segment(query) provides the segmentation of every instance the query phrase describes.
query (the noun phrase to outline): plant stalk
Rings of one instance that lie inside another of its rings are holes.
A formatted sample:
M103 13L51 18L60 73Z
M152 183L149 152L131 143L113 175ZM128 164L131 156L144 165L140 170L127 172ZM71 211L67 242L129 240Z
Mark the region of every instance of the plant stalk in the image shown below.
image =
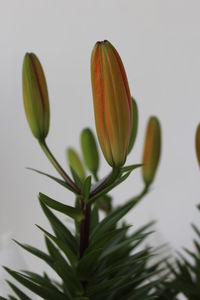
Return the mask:
M119 168L113 168L111 172L100 185L97 186L90 194L90 198L92 198L94 196L108 185L113 183L119 174L120 170Z
M89 245L89 241L90 225L91 209L91 205L89 204L85 204L83 197L81 200L81 208L84 213L85 217L81 222L80 227L80 258L82 257L86 249L87 249Z
M76 194L80 194L80 189L78 187L72 180L64 170L55 158L50 150L47 145L45 141L46 140L41 140L43 141L39 141L39 143L43 151L49 160L55 168L57 171L65 181L72 189Z

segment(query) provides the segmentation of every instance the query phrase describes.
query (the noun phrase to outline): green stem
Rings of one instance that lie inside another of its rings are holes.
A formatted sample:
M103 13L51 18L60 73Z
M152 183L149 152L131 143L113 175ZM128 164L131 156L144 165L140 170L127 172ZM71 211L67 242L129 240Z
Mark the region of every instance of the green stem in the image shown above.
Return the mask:
M89 239L90 227L91 209L91 205L89 204L85 204L84 199L81 199L81 208L84 213L85 217L81 222L80 227L80 258L82 257L86 249L88 248L89 244Z
M137 202L139 202L147 193L149 189L149 186L146 185L142 191L138 196L134 196L134 197L128 200L128 202L130 202L137 199Z
M112 203L110 203L110 207L106 209L103 209L103 210L107 216L110 212L111 214L112 208ZM93 174L95 181L98 182L99 180L97 173Z
M65 181L73 190L76 194L80 194L80 189L78 187L67 174L63 169L56 159L55 158L50 150L47 145L45 141L46 140L41 140L43 141L39 141L39 143L42 149L45 154L57 171Z
M119 174L120 170L120 168L113 168L111 173L107 176L103 182L96 187L90 194L90 198L91 198L101 191L102 190L107 186L113 183Z

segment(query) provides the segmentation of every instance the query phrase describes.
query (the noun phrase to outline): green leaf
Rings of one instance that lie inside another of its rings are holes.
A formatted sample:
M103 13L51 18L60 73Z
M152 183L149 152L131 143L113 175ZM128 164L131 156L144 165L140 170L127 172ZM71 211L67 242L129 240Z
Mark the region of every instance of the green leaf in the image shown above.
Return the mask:
M55 269L57 273L62 279L65 287L70 290L73 291L73 295L83 295L84 292L81 284L79 280L78 279L77 275L75 276L70 276L70 273L68 272L67 271L60 262L56 262L55 265Z
M110 260L108 264L107 263L108 266L101 270L100 274L100 278L113 277L113 275L117 274L121 276L131 276L131 271L133 271L134 269L135 274L142 268L143 268L146 263L147 259L150 257L149 252L148 250L142 250L134 254L127 256L126 256L119 260L115 260L111 265ZM147 273L145 270L145 274Z
M75 298L73 299L75 300L91 300L87 297L77 297Z
M55 284L49 280L49 277L48 280L46 276L41 276L36 273L28 271L22 270L23 274L26 278L31 280L36 283L50 287L55 287Z
M96 204L96 202L93 206L92 210L91 211L90 227L90 232L92 232L99 222L99 215L98 208Z
M112 294L113 284L116 284L121 282L122 278L118 278L114 277L114 278L99 282L98 284L94 284L88 287L88 292L90 296L94 296L99 294L103 291L108 291L109 289L110 293L111 294ZM103 297L102 298L103 300Z
M65 295L55 288L50 288L45 286L41 286L32 282L32 281L27 279L24 275L18 272L12 271L12 270L5 267L4 267L7 272L16 280L24 286L39 296L45 299L52 300L67 300L66 295Z
M37 225L38 228L42 231L57 245L59 249L61 249L66 256L69 260L73 267L76 267L77 263L77 259L78 259L77 257L70 249L66 244L59 239L54 236L47 231L41 227Z
M54 232L58 239L65 243L74 254L77 254L78 252L78 244L75 238L64 224L56 217L46 205L41 202L40 202L42 209L49 221Z
M63 257L59 251L50 240L49 238L45 237L45 241L48 251L50 255L53 259L54 262L60 262L63 267L64 268L70 272L73 272L72 268L71 268L67 262Z
M74 219L75 229L75 234L78 245L80 241L80 222L78 222L75 220ZM81 205L80 204L81 200L80 197L76 197L75 200L75 208L79 209L79 210L81 209Z
M95 249L89 253L84 255L79 262L79 263L77 267L77 275L81 280L85 280L91 277L97 266L97 261L100 256L101 255L102 249Z
M143 164L133 164L135 165L131 165L123 167L122 167L120 171L121 173L128 172L132 172L134 170L143 166Z
M198 210L200 210L200 204L198 204L197 207Z
M115 182L105 188L89 199L89 203L92 203L101 196L106 194L114 188L120 184L127 179L131 172L127 172L125 175L121 176L116 180L115 181Z
M98 200L97 198L96 204L99 208L100 209L106 213L106 214L110 213L110 212L112 208L112 197L108 195L105 195L101 196Z
M20 244L19 242L15 242L23 248L40 258L42 259L51 267L56 271L58 271L56 265L55 266L56 255L57 253L57 260L61 261L62 256L61 255L59 256L58 250L56 253L56 248L52 246L50 254L52 255L50 256L34 248L27 245ZM43 284L44 281L46 285L47 286L51 287L52 284L46 277L44 278L34 273L26 271L23 272L29 275L29 280L30 278L34 279L35 282ZM67 269L70 275L70 277L72 273L71 268L63 258L62 263L62 267L66 269L65 270L67 273ZM75 282L75 278L74 278L70 280L73 282ZM58 260L58 255L59 257L60 258Z
M33 171L37 173L45 176L53 180L62 186L66 188L74 193L74 191L69 184L62 180L46 173L29 167L29 168L26 169Z
M17 242L19 241L14 240L15 243L30 253L46 262L48 265L52 266L52 264L53 262L51 257L42 251L37 249L37 248L24 244Z
M102 253L103 251L107 251L105 250L110 247L114 244L119 243L127 232L127 230L131 227L129 226L125 226L121 228L112 228L112 229L105 232L104 233L103 237L101 237L93 242L93 240L91 241L87 250L86 249L86 253L88 253L93 250L97 248L102 249Z
M91 186L91 178L92 180L91 176L88 176L85 180L83 184L82 193L83 191L84 200L87 204L87 201L89 197Z
M49 197L42 193L39 193L39 200L44 204L49 207L66 215L80 222L84 217L83 213L79 209L66 205L55 200Z
M109 257L107 256L111 255L113 259L113 255L121 249L125 248L128 249L128 247L132 242L137 241L143 239L149 235L151 233L147 233L145 234L141 234L136 236L134 235L130 237L127 237L124 241L112 246L112 247L109 248L105 250L101 256L102 257Z
M99 237L103 232L103 234L110 228L114 225L123 217L137 204L140 199L140 196L139 196L132 199L124 205L116 209L99 223L96 228L93 232L91 236L92 243L99 239Z
M199 238L200 240L200 231L195 224L192 224L192 227L195 232Z
M9 281L7 279L7 282L16 295L22 300L31 300L31 298L29 297L23 292L15 285Z
M83 292L82 286L78 280L74 271L69 265L63 257L59 251L54 245L47 237L46 239L45 239L48 250L50 254L54 259L54 267L57 273L63 280L66 284L66 288L68 289L70 293L77 294L77 291L79 291L79 294L82 294Z
M74 180L77 185L80 189L82 189L83 183L82 179L79 177L75 170L71 167L70 166L71 173Z

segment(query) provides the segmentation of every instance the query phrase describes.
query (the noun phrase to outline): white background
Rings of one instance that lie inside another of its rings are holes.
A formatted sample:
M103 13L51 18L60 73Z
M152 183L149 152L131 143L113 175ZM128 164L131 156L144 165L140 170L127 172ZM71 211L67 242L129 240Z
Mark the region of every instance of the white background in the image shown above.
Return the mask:
M84 126L94 127L94 122L90 78L90 56L94 43L98 40L109 39L119 51L126 69L132 94L137 100L139 108L139 134L133 151L127 160L129 164L141 162L144 134L146 123L151 114L158 116L162 123L163 142L161 163L151 192L139 206L127 216L128 221L136 227L152 219L156 219L158 234L153 237L154 245L167 241L173 249L179 249L183 246L191 247L192 233L190 222L199 223L200 217L195 207L200 201L200 173L195 155L194 142L195 131L200 118L200 0L124 0L78 1L60 0L56 1L46 0L0 0L0 152L0 235L10 231L12 238L44 248L42 236L34 223L49 228L39 206L37 196L39 191L68 204L73 203L71 194L42 176L27 171L25 167L30 166L50 173L56 174L40 149L37 141L33 138L26 121L22 102L21 71L22 62L25 52L35 52L41 60L45 71L49 89L51 109L51 127L47 142L60 162L66 167L65 150L67 146L75 146L79 151L79 133ZM113 192L116 197L115 204L123 203L127 199L141 190L142 184L140 171L136 171L124 184ZM29 268L40 271L45 267L38 261L21 251ZM102 156L101 176L104 176L109 170Z

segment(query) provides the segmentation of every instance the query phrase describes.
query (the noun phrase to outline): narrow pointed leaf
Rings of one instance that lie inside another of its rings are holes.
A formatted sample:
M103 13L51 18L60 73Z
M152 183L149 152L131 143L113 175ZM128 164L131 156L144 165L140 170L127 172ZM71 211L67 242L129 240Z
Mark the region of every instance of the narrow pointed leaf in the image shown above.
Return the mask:
M95 249L95 250L83 256L80 261L77 268L77 274L80 279L85 280L91 277L96 268L97 264L97 261L101 254L102 250L103 249Z
M56 288L52 289L48 287L42 286L40 286L27 279L24 275L18 272L13 271L7 268L4 269L13 277L13 278L33 292L39 296L45 299L52 300L65 300L67 299L66 296L56 289Z
M49 221L54 232L58 239L65 243L70 249L73 253L77 253L78 251L78 244L75 238L65 225L55 216L47 206L40 202L42 209Z
M66 256L74 267L77 265L77 257L69 248L66 244L57 238L41 227L37 225L38 228L42 231L57 245L59 249L61 249Z
M37 249L37 248L24 244L17 242L19 241L14 240L15 243L30 253L46 262L47 264L52 265L53 262L51 257L42 251Z
M84 217L83 213L79 209L66 205L55 200L49 197L42 193L39 193L39 200L44 204L49 207L66 215L76 220L77 221L81 221Z
M31 300L31 298L29 297L23 292L15 285L9 281L7 279L7 283L8 283L10 287L18 297L22 300Z
M91 239L93 239L93 241L95 241L101 233L106 231L107 230L115 224L124 216L137 204L140 199L140 197L136 197L124 205L118 208L110 214L99 223L96 228L92 234Z
M132 171L131 172L134 170L143 166L143 164L136 164L127 166L121 168L121 173L128 172Z
M91 186L91 178L92 180L91 176L88 176L84 182L83 185L83 193L84 199L87 203L87 201L89 197Z
M26 168L29 170L33 171L37 173L45 176L51 179L59 184L64 187L73 192L74 192L74 191L69 184L64 181L60 179L46 173L35 169L33 168Z
M81 179L74 169L71 167L70 166L71 173L74 180L77 185L80 189L82 189L83 183L82 179Z
M126 174L120 177L113 183L107 187L105 188L101 191L96 194L96 195L89 199L89 203L92 203L101 196L106 194L120 184L127 179L131 172L127 172Z

